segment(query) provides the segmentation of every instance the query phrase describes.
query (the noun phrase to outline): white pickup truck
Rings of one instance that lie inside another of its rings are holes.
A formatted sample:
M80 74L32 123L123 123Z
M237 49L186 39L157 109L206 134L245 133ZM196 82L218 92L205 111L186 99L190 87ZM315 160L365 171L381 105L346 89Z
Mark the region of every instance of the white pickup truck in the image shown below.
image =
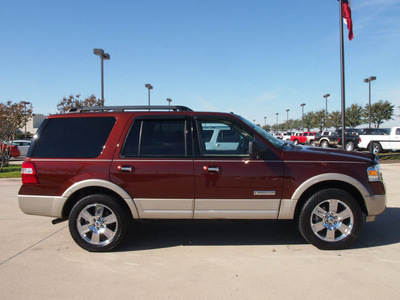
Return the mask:
M375 154L384 151L400 151L400 127L393 127L391 130L389 135L360 135L360 141L358 145L359 149L368 149Z

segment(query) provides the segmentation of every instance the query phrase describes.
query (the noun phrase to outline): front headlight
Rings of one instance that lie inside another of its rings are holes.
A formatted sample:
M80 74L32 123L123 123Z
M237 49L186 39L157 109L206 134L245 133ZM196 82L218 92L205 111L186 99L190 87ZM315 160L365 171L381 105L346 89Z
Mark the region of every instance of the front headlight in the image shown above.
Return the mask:
M372 166L367 169L367 175L370 182L382 181L382 174L379 163L378 165L377 163L376 165Z

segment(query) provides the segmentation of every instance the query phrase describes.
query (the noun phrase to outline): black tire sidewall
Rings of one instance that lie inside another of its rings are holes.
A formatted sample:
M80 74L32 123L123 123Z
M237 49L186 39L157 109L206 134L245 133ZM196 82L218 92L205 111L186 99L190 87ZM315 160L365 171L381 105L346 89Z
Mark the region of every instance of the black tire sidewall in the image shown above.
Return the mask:
M362 228L363 222L363 215L360 206L354 198L348 192L338 189L327 189L318 192L311 196L306 202L300 212L298 219L298 224L300 232L307 241L322 250L337 250L351 247L350 246L358 236ZM316 206L317 206L322 202L330 199L336 199L342 201L349 207L353 214L354 222L352 230L350 234L340 241L332 242L325 241L316 236L312 230L310 221L311 215Z
M69 227L70 233L75 242L81 247L86 250L93 252L102 252L109 251L117 247L122 241L126 233L127 229L127 214L117 202L115 198L111 196L103 194L93 194L84 197L75 204L70 213L69 218ZM82 210L87 206L96 203L104 205L111 209L115 215L117 219L118 224L118 228L116 234L114 238L109 244L103 245L94 245L89 243L81 237L78 231L77 226L77 219Z

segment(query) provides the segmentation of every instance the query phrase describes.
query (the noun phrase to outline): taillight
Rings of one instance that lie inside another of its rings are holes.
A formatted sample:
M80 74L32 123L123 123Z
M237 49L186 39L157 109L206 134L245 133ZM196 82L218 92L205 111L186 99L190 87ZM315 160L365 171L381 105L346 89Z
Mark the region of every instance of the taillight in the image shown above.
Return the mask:
M37 174L35 168L35 166L33 162L23 162L21 170L22 178L22 183L25 184L36 184L38 183L38 179Z

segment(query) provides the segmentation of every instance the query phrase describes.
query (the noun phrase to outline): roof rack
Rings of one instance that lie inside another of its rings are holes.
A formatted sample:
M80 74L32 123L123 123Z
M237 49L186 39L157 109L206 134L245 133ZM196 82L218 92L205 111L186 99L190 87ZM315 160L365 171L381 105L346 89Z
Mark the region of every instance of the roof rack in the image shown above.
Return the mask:
M158 110L179 111L192 111L191 109L185 106L94 106L92 107L87 107L77 108L75 107L68 110L68 113L80 113L84 112L105 111L121 112L128 111L135 111L142 110L146 111Z

